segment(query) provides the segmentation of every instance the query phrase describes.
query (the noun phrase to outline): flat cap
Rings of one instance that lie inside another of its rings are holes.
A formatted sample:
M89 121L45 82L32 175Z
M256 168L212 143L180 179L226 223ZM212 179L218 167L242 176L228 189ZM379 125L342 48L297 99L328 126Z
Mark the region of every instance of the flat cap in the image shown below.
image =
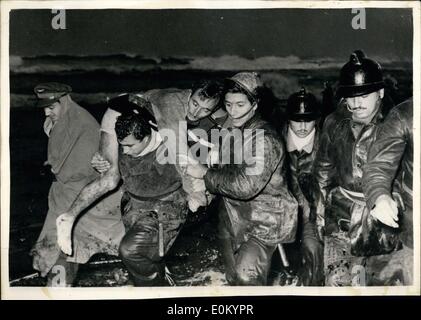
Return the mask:
M66 95L72 91L72 88L68 85L60 83L52 82L47 83L43 83L38 85L33 89L38 98L37 107L43 107L41 108L47 107L56 102L62 97Z

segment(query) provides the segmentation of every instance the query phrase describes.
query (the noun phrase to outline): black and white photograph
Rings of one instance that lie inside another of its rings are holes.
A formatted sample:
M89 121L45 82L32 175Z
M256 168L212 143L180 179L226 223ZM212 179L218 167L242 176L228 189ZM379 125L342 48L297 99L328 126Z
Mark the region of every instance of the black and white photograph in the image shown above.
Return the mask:
M98 288L98 297L120 290L112 298L154 296L294 294L305 295L420 294L420 170L420 6L418 1L317 2L303 1L156 1L28 1L24 6L17 1L1 1L1 266L2 298L35 297L45 298L86 296L85 288Z

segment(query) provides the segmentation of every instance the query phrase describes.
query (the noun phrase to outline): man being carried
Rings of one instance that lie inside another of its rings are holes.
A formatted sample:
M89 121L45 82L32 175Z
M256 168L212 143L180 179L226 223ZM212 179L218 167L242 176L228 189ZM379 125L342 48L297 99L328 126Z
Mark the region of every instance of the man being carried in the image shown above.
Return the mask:
M93 158L92 163L97 170L103 174L85 187L69 210L63 213L57 220L57 226L59 230L59 243L63 251L68 254L72 253L70 238L73 224L78 214L91 203L104 194L116 188L120 180L118 142L115 130L116 119L121 115L132 110L134 104L146 109L152 114L156 120L158 131L165 130L174 134L173 138L163 142L169 158L169 163L174 164L179 173L185 172L180 159L186 163L188 147L187 142L187 127L179 124L188 121L197 121L207 117L217 108L222 88L217 82L203 82L198 86L194 87L193 90L163 89L151 90L142 95L125 95L110 101L109 106L103 117L101 125L101 138L99 155ZM207 199L204 191L198 192L193 192L191 185L193 178L182 175L183 186L191 211L195 210L200 206L207 205Z
M156 128L156 121L146 108L147 102L141 107L126 100L126 103L117 97L118 106L124 107L125 112L118 116L115 126L116 136L119 144L118 165L119 176L123 182L124 198L122 202L123 220L127 232L120 243L119 253L133 281L136 286L151 286L164 285L165 267L162 259L175 240L185 220L187 213L187 203L180 176L173 164L162 164L160 160L167 150ZM71 251L71 243L61 243L61 247L68 255ZM95 190L87 189L82 192L87 193ZM81 194L82 198L90 195Z

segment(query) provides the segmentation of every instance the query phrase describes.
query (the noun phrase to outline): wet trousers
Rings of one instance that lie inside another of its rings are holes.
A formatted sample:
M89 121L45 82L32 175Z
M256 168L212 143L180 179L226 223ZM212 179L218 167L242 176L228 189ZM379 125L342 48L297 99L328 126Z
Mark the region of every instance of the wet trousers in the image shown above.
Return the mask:
M239 243L229 236L226 230L220 228L220 241L221 251L225 267L226 279L229 284L233 286L262 286L267 285L267 280L273 254L276 248L276 245L268 245L256 238L251 237L246 241Z
M352 210L357 206L349 200L336 193L329 204L326 208L326 235L324 241L325 286L382 286L405 285L411 285L413 280L413 249L404 245L402 249L385 254L362 257L353 256L351 253L351 241L347 231L341 229L340 220L351 219Z
M125 214L123 218L127 231L120 244L119 250L119 254L130 275L135 286L160 286L165 285L165 268L164 257L174 242L184 222L187 211L187 206L185 201L178 201L179 207L176 202L146 201L141 203L132 201L129 205L131 207ZM160 253L160 241L162 249Z

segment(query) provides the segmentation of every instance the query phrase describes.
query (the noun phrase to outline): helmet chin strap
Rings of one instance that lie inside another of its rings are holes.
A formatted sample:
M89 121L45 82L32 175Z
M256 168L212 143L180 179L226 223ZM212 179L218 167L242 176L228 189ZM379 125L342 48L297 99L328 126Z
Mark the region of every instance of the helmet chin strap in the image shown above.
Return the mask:
M351 113L355 110L354 109L353 110L345 100L345 103L347 107L348 111L350 111Z
M236 121L234 119L233 123L234 123L236 127L241 127L243 125L255 115L256 111L256 110L251 109L250 111L241 118ZM240 123L237 122L239 121Z

